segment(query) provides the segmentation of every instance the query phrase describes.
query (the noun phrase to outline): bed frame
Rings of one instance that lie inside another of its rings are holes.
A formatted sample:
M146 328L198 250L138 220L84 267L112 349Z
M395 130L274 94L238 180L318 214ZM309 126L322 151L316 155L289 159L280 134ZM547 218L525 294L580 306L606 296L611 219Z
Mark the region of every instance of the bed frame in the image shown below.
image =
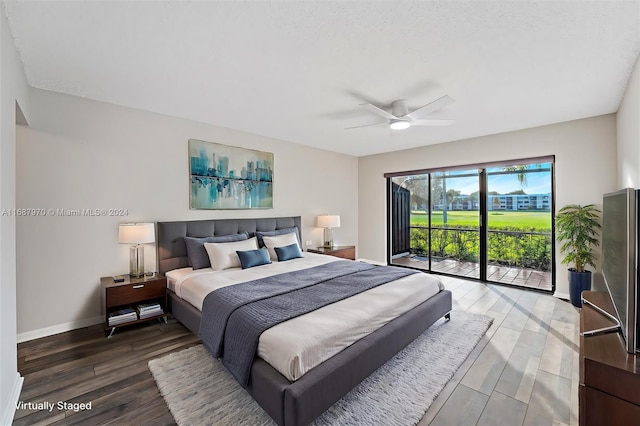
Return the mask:
M279 426L296 426L308 424L422 333L441 317L449 318L452 307L451 291L443 290L431 298L340 352L308 372L295 382L291 382L263 360L256 357L251 370L251 376L247 390ZM257 219L232 219L168 222L157 222L159 271L163 274L171 270L187 266L186 247L183 240L184 236L198 237L228 235L245 231L252 235L257 231L268 231L297 226L301 233L301 217L292 217ZM169 308L172 315L197 336L199 331L201 312L169 291Z

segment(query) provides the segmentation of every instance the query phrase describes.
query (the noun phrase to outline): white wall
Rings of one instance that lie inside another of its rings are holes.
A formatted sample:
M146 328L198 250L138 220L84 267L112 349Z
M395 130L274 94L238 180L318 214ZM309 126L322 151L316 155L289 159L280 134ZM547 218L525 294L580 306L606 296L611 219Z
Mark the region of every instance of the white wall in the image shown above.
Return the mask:
M322 230L315 227L315 216L324 213L340 214L343 226L334 232L337 243L357 244L358 205L357 200L357 158L191 121L31 88L32 109L29 128L21 127L18 134L18 206L23 207L52 209L113 208L129 209L127 217L26 217L18 219L18 330L20 340L61 331L99 321L100 309L99 277L128 272L128 246L117 244L117 229L120 222L206 219L210 218L302 216L303 240L321 244ZM264 210L217 211L189 210L189 188L187 140L191 138L274 152L274 209ZM155 246L147 245L145 257L147 270L155 270Z
M28 90L21 61L16 51L5 14L3 9L0 13L0 138L0 209L12 210L16 205L15 177L16 171L15 161L16 153L16 102L18 102L25 116L29 118ZM15 217L5 214L0 217L0 424L10 424L15 410L15 405L21 389L22 380L17 371L16 328L16 224Z
M382 261L386 261L386 191L384 173L445 166L449 166L550 155L556 155L556 208L571 203L586 204L593 203L601 206L602 194L616 189L616 132L614 115L602 116L541 127L429 146L408 150L370 156L359 158L359 254L361 258ZM568 283L566 275L566 266L559 263L561 256L557 254L557 295L565 297L568 293Z
M618 189L629 187L640 188L640 56L639 56L634 67L618 111L616 115L617 130L618 162Z

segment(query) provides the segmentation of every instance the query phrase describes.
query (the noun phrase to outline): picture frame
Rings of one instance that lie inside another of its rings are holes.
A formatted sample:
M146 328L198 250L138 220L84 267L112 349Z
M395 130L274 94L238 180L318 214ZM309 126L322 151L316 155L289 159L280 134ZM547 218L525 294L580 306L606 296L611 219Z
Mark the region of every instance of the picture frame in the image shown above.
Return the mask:
M223 210L246 209L273 209L273 192L274 158L273 153L238 147L194 139L188 139L190 195L190 209Z

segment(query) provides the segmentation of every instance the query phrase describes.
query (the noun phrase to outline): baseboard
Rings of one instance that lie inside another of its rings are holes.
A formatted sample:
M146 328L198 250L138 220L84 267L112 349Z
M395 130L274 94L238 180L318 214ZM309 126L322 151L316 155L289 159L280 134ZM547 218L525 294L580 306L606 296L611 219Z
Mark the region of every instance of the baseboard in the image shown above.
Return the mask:
M382 266L386 266L388 264L384 262L383 262L366 259L362 258L358 258L357 261L373 264Z
M16 373L16 378L14 381L11 392L8 399L5 401L6 405L4 407L0 406L0 424L4 425L8 425L12 424L16 409L19 399L24 379L20 374Z
M31 331L20 333L17 336L17 342L19 343L53 335L98 324L103 323L103 316L99 317L89 318L56 325Z
M564 293L556 292L553 295L554 297L565 300L569 300L570 298L569 294L568 293Z

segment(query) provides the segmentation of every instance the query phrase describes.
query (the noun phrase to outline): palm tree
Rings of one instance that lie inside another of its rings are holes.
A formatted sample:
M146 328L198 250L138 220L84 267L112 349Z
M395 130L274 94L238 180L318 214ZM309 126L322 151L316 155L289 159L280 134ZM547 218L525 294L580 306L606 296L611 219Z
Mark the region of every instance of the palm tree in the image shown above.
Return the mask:
M528 165L514 165L512 166L508 166L503 168L504 171L513 172L517 172L516 176L522 188L523 188L528 185L527 184L527 177L526 173L523 172L527 170Z
M446 185L446 180L447 172L443 172L440 176L434 176L432 179L431 194L432 204L434 199L442 202L442 218L443 226L446 226L447 220L448 200L449 196Z
M501 206L501 203L498 195L496 193L493 198L493 209L495 210L499 210Z

